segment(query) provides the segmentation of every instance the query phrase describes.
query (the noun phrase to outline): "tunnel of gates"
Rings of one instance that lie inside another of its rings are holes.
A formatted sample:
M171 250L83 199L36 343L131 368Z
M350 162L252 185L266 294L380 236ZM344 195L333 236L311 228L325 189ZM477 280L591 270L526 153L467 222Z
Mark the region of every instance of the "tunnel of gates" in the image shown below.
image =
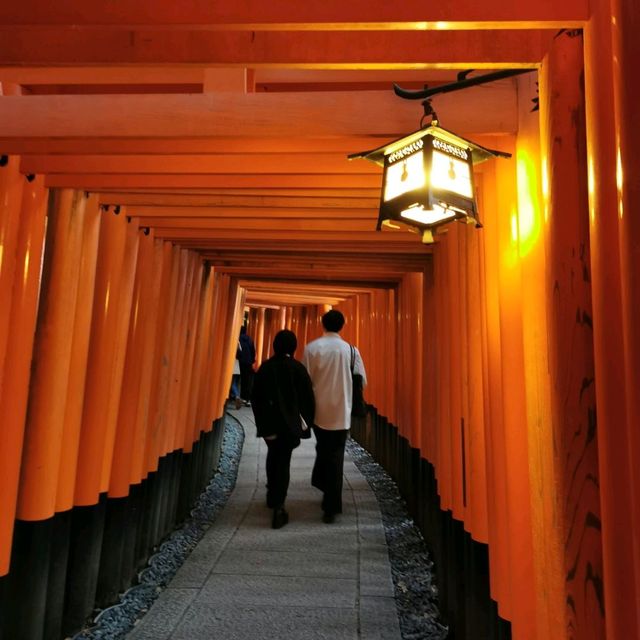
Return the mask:
M573 201L565 213L541 226L540 179L532 159L539 156L537 133L527 137L528 114L523 113L519 136L511 141L514 159L487 166L479 176L485 216L483 231L456 224L392 286L366 288L338 303L348 320L343 335L361 349L368 375L369 417L354 424L354 434L393 474L434 554L443 616L457 638L507 638L603 637L604 615L595 402L589 242L584 155L569 176L564 155L581 148L582 122L549 122L570 144L543 151L551 155L549 182L572 180ZM152 550L182 518L214 470L239 329L245 315L262 361L278 328L292 328L301 345L320 334L321 305L249 306L242 280L224 273L187 248L157 237L141 220L85 191L45 188L42 178L22 175L17 157L9 156L0 170L3 254L1 286L4 309L0 331L2 358L3 476L0 538L3 638L56 638L78 629L95 607L107 606L130 584ZM565 85L559 98L573 108L580 102L580 87ZM542 81L564 83L560 69Z
M640 559L638 397L638 230L636 84L623 81L637 61L636 22L610 19L630 11L631 4L596 2L582 39L556 38L539 71L540 121L529 112L534 79L518 81L528 97L519 104L517 135L505 134L496 146L513 153L513 159L487 162L476 175L484 229L452 224L431 248L398 259L389 252L371 270L394 270L395 278L383 286L361 283L329 302L346 313L345 339L359 346L367 369L369 416L354 424L354 435L394 476L434 554L443 616L457 638L576 639L639 638ZM15 152L0 156L0 594L2 640L59 638L78 629L96 607L108 606L132 581L154 547L181 521L215 469L239 326L246 315L262 361L278 328L291 327L301 345L319 334L323 305L258 303L259 286L181 242L168 240L146 219L90 190L58 187Z

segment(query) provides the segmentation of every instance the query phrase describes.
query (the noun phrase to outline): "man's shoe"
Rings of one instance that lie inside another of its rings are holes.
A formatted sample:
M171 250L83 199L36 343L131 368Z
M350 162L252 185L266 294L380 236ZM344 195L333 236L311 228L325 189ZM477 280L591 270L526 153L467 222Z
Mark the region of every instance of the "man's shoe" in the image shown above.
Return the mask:
M278 529L282 527L288 523L289 518L288 513L283 507L278 508L274 509L272 521L272 529Z
M335 514L325 512L322 517L322 521L327 524L331 524L335 522Z

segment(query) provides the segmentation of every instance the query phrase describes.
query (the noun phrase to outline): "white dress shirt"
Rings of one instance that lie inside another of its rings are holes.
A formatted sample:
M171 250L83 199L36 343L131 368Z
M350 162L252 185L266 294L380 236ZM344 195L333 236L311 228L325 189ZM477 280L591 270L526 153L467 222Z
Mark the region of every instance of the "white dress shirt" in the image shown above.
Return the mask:
M323 429L332 430L349 430L351 423L352 394L351 355L350 344L343 340L338 333L325 332L323 336L307 344L304 350L302 361L308 372L312 381L316 404L315 424ZM363 376L363 386L366 385L366 375L364 365L358 349L354 346L355 352L354 372Z

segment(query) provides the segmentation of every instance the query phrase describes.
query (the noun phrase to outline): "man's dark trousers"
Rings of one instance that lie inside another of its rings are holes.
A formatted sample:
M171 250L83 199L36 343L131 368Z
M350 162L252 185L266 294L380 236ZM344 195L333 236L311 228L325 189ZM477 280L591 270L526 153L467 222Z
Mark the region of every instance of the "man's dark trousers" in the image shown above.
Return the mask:
M342 513L342 497L344 454L345 446L348 430L327 430L314 425L313 429L316 439L316 458L313 469L311 482L313 486L323 491L324 495L322 503L322 508L326 515L332 515Z

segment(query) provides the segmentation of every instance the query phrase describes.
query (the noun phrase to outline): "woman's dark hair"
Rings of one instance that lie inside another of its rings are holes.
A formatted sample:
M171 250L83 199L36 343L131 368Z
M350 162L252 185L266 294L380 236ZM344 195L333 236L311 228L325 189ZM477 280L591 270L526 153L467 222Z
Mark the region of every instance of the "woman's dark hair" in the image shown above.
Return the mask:
M333 332L339 332L343 327L345 323L345 319L343 315L340 311L331 309L322 316L322 324L326 331Z
M275 335L273 343L273 350L276 355L281 355L285 354L289 355L293 355L297 347L297 339L295 334L291 331L286 329L280 331Z

